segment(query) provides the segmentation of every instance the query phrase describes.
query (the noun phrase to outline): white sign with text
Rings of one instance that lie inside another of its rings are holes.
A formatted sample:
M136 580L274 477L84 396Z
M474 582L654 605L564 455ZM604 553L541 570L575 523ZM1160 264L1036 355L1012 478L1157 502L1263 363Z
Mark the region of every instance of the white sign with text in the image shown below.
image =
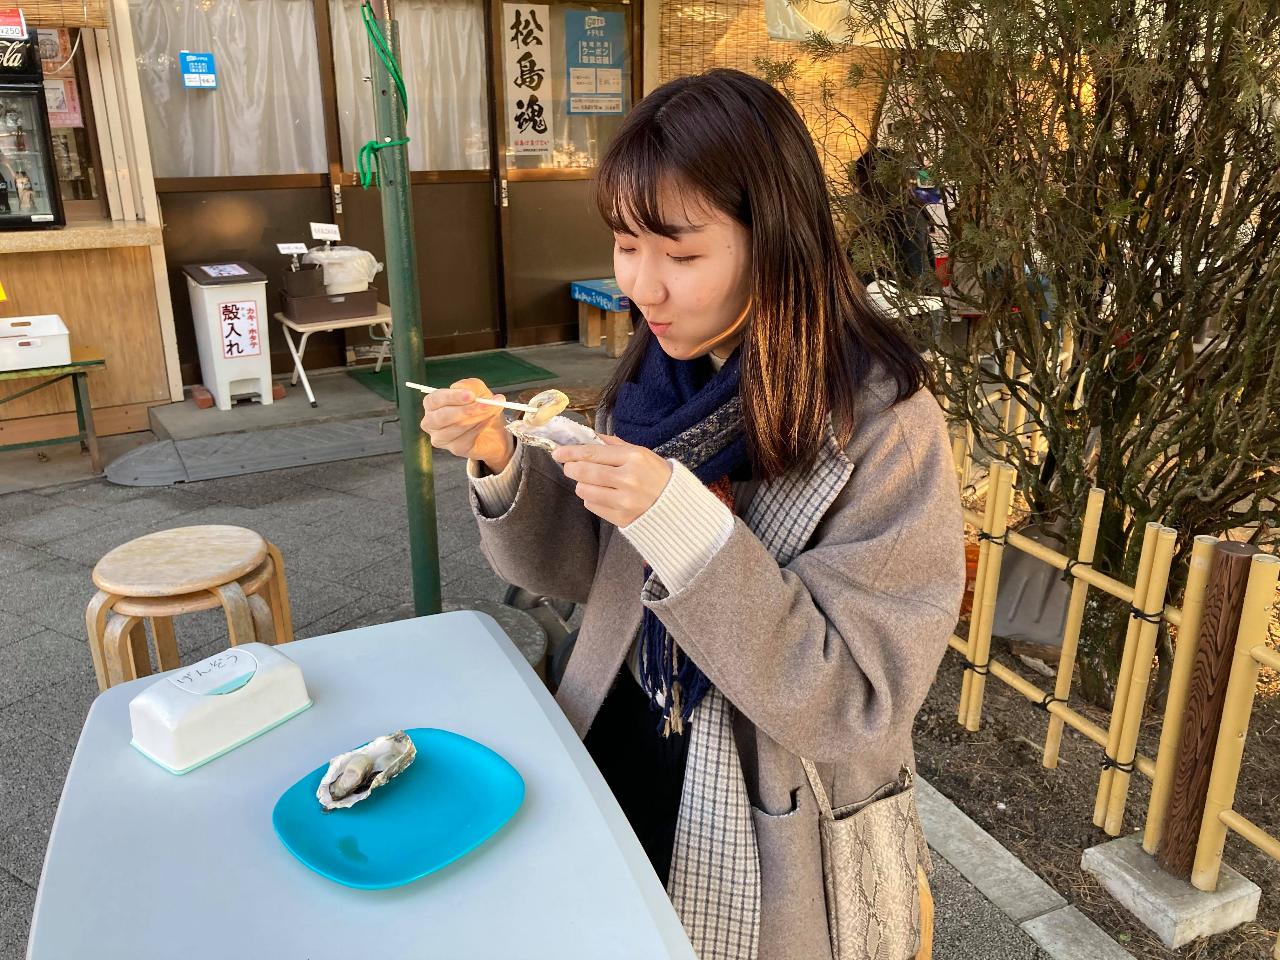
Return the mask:
M553 122L554 96L550 69L552 40L550 6L504 3L503 27L506 95L504 99L509 147L515 155L535 155L550 158L554 144Z

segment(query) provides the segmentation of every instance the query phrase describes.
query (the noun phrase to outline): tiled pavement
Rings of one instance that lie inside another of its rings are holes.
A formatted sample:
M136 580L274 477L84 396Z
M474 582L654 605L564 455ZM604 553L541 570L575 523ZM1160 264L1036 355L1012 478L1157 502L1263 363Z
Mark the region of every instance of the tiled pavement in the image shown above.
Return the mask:
M44 851L65 776L87 710L97 692L85 639L83 611L94 590L90 578L91 566L112 547L152 530L203 523L229 523L257 530L280 546L286 562L296 633L301 638L334 632L404 607L412 597L401 463L399 454L162 488L121 487L99 480L0 495L0 960L23 957ZM940 857L934 884L939 908L935 956L952 960L1051 960L1020 929ZM504 587L479 552L477 530L467 505L463 463L447 455L436 456L436 484L443 598L500 600ZM184 663L210 654L225 646L225 627L216 611L179 618L175 626Z
M84 610L95 591L89 578L93 564L114 546L157 529L205 523L227 523L255 529L277 544L284 555L296 633L300 638L337 631L411 601L405 498L399 454L162 488L121 487L101 480L0 496L0 960L22 957L46 842L63 782L85 716L97 690L85 641ZM479 553L475 524L466 505L463 463L444 453L435 459L443 595L447 599L501 599L503 586ZM178 618L175 629L183 662L205 657L226 645L225 625L215 611Z

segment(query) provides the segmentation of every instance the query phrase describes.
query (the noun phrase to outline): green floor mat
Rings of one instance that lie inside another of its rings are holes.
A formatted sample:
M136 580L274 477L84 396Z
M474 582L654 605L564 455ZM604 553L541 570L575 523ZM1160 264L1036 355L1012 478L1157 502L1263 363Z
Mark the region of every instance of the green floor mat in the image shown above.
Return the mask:
M478 378L494 389L515 384L556 378L558 374L504 351L494 351L470 355L426 360L426 385L444 387L465 378ZM368 368L348 371L349 375L363 385L388 401L394 402L395 396L391 376L391 364L387 362L380 373Z

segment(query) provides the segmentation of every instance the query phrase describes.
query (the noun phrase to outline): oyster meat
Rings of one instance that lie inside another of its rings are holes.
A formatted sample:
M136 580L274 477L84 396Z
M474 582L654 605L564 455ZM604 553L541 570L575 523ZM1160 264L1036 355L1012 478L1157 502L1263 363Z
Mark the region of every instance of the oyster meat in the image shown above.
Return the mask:
M365 799L376 789L384 785L405 770L416 757L416 749L410 737L401 730L392 734L379 737L357 749L334 757L330 762L317 790L317 798L325 811L348 808Z
M520 442L549 451L564 446L583 444L603 444L593 429L567 417L556 416L543 425L536 425L524 420L509 421L506 427Z
M536 409L524 414L523 420L532 427L539 427L545 425L568 408L570 400L568 396L559 390L549 389L534 395L529 401L528 405Z

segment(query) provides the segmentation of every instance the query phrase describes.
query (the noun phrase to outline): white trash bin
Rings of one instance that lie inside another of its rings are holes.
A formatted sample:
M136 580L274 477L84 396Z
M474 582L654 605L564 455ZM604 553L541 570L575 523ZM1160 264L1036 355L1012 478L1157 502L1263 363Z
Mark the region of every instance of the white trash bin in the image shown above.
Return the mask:
M273 403L270 355L267 324L266 276L249 263L240 262L185 265L183 269L187 281L204 386L209 390L220 410L230 410L234 398L256 395L261 404Z

